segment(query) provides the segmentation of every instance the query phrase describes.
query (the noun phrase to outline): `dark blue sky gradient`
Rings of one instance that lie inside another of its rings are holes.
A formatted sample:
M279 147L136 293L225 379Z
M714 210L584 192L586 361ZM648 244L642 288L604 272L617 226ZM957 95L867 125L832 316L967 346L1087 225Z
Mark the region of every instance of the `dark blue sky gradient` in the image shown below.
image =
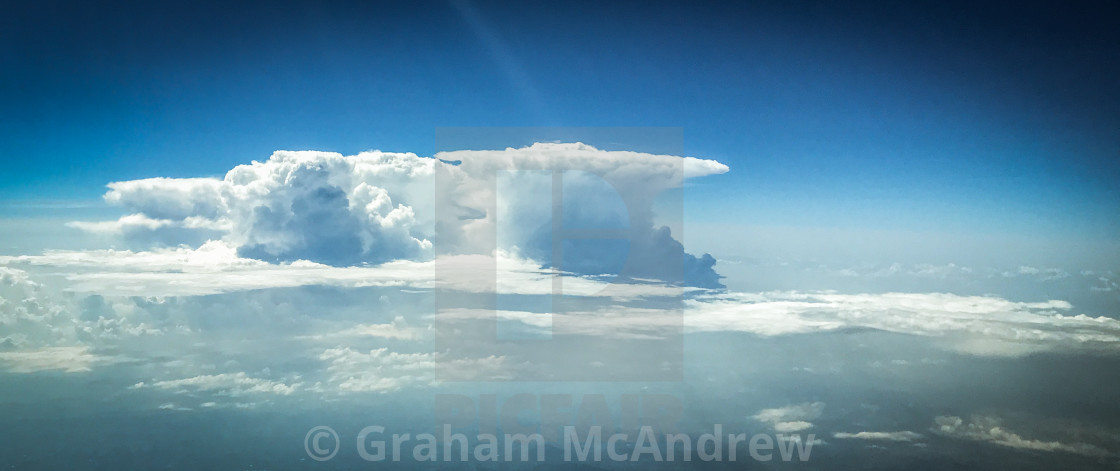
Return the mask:
M875 226L945 230L1044 231L1114 237L1120 228L1120 36L1117 15L1105 2L1075 4L899 2L836 4L832 2L692 3L644 2L403 2L399 4L292 2L242 3L236 6L192 1L119 3L109 7L80 2L30 2L5 5L0 16L0 156L0 199L94 199L109 181L158 176L220 175L235 165L265 158L275 149L319 149L351 153L371 149L433 153L436 126L671 126L683 128L686 154L725 161L733 171L689 189L690 216L753 223Z

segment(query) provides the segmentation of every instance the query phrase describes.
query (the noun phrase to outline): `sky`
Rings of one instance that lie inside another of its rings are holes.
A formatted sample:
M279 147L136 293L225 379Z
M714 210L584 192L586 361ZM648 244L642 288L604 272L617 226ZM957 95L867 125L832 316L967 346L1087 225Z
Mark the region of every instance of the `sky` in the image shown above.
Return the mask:
M1033 2L442 2L117 2L110 5L45 1L0 6L0 411L0 454L16 469L228 468L285 469L417 466L415 461L369 463L368 425L416 435L443 423L473 436L487 429L546 433L593 419L634 438L645 421L698 438L715 427L802 448L804 460L759 461L738 445L748 468L908 469L912 468L1114 469L1120 461L1120 411L1115 404L1120 347L1120 42L1116 16L1104 1L1057 6ZM709 462L695 449L689 463L594 462L589 469L742 467L743 463ZM524 460L508 465L441 463L448 469L538 469ZM543 469L572 469L555 451L564 445L551 437Z
M193 2L119 4L111 9L59 1L8 5L4 28L3 127L2 152L7 163L0 189L6 200L96 200L107 181L158 176L218 175L234 165L280 150L406 151L432 155L435 127L521 126L663 126L683 128L684 153L718 159L740 170L691 192L707 203L689 216L713 221L730 212L744 220L807 226L883 226L890 229L1048 233L1106 238L1116 233L1117 133L1117 37L1104 4L1082 4L1059 11L1031 2L918 4L797 2L715 3L698 7L669 2L607 4L422 2L411 7L370 3L273 2L230 6Z

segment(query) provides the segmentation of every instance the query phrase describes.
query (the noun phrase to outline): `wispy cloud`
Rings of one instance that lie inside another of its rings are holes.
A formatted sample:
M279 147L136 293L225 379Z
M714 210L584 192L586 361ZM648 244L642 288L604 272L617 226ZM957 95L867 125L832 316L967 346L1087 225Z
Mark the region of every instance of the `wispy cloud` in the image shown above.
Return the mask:
M1052 452L1065 452L1091 456L1106 456L1110 454L1107 450L1091 444L1080 442L1047 441L1025 438L1019 434L1004 428L998 418L989 416L974 416L967 420L954 416L940 416L935 418L931 431L939 435L952 438L985 442L1012 448L1028 450Z

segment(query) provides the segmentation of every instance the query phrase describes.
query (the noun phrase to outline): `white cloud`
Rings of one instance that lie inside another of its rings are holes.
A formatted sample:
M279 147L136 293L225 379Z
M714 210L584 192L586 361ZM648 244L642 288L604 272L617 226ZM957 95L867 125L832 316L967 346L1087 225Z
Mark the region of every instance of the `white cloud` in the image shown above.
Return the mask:
M303 264L298 262L288 265L272 265L264 267L215 272L158 272L154 273L108 272L81 273L67 276L73 283L68 289L75 292L95 293L119 296L195 296L262 289L318 285L352 287L396 286L401 287L430 287L430 263L399 261L389 263L376 268L356 267L332 267L309 263Z
M802 421L788 421L786 422L777 422L773 424L774 431L780 433L790 433L797 432L809 429L813 427L812 422Z
M447 362L443 367L465 379L477 380L481 378L499 379L508 377L509 366L503 357L495 356L476 358L440 359L439 355L429 352L407 353L395 352L383 347L366 351L357 350L350 347L341 346L324 350L319 358L328 363L326 384L317 384L316 389L323 392L346 393L375 392L382 393L394 391L413 386L436 386L435 369L437 361Z
M630 306L620 302L623 298L606 298L609 302L594 309L543 314L511 310L475 309L443 309L439 314L444 321L494 318L521 323L528 329L544 333L622 338L661 338L667 335L679 335L682 319L687 332L713 332L736 331L765 336L792 335L861 328L928 337L936 344L953 351L982 356L1017 356L1044 351L1109 353L1120 350L1120 322L1112 318L1062 315L1072 307L1064 301L1024 303L993 297L921 293L856 294L781 292L777 293L733 293L700 296L685 301L685 311ZM893 364L906 365L904 360L895 360ZM657 290L653 289L645 295L654 296Z
M703 296L686 302L686 326L692 331L739 331L768 336L817 332L851 328L868 328L891 332L933 337L948 348L965 353L988 356L1016 356L1043 351L1080 351L1113 352L1120 350L1120 321L1109 318L1061 314L1073 308L1068 302L1057 300L1034 303L1015 302L992 296L962 296L940 293L839 294L831 292L770 292L753 294L739 293Z
M227 211L221 196L221 181L209 178L152 178L147 179L109 183L110 191L104 195L104 199L108 202L122 206L157 219L182 220L191 217L198 217L210 219L218 219Z
M251 377L243 372L208 375L201 375L189 378L157 381L150 383L141 382L133 386L134 389L152 388L180 392L207 392L221 395L238 396L250 394L262 394L289 395L300 389L303 383L297 382L291 384L259 378Z
M74 337L74 319L63 306L45 292L40 284L30 279L26 271L0 266L0 350L8 350L37 348L65 343Z
M229 227L227 223L193 216L181 220L161 219L154 219L142 214L132 214L120 217L117 221L103 221L91 222L75 221L67 223L67 226L83 230L87 232L105 234L124 234L143 231L155 231L167 228L173 228L187 230L200 230L219 232L227 231Z
M710 160L626 151L605 151L583 143L537 143L527 147L498 150L464 150L438 153L435 158L451 161L461 161L465 172L473 174L488 174L513 168L529 170L561 170L578 169L595 174L617 176L621 179L633 179L652 178L651 185L669 187L681 184L684 179L726 173L729 169L726 165Z
M1099 276L1097 284L1090 287L1090 291L1099 292L1105 292L1120 291L1120 284L1112 278L1116 276L1110 271L1106 276Z
M4 365L8 371L19 373L26 373L42 371L58 370L69 373L88 372L95 366L114 363L120 360L114 357L99 355L90 351L89 347L81 346L65 346L26 350L0 352L0 364Z
M658 338L679 333L682 312L643 306L641 299L684 297L684 326L688 332L740 331L767 337L862 328L930 337L937 344L959 352L988 356L1015 356L1044 351L1076 351L1113 352L1120 348L1120 320L1066 314L1072 306L1061 300L1025 304L991 296L962 296L940 293L841 294L830 292L781 292L702 294L692 290L655 283L616 283L568 274L564 278L564 293L600 298L600 305L586 310L563 312L552 318L515 311L498 311L500 318L525 324L528 328L567 335L587 335L623 338ZM68 279L67 291L105 296L175 297L208 295L260 289L321 285L344 287L394 287L406 290L439 288L470 293L491 293L544 296L552 293L554 275L532 261L499 251L496 256L460 255L427 262L397 261L371 267L334 267L308 262L277 264L239 257L232 246L214 240L197 249L181 248L147 251L52 251L39 255L0 258L0 262L58 271ZM159 330L182 329L182 321L158 323L146 316L98 318L97 314L82 323L73 318L77 308L48 303L23 271L6 268L7 291L0 291L0 315L37 320L31 324L7 330L8 343L27 346L64 345L76 332L99 338L159 334ZM350 334L402 339L416 338L418 331L400 326L369 324L354 328ZM493 317L495 310L443 309L444 319ZM135 310L131 303L112 302L111 311ZM477 276L482 268L498 270L494 278Z
M266 162L239 166L231 170L222 182L222 196L229 209L228 215L234 226L228 237L242 255L269 260L287 261L303 259L334 265L350 265L366 262L378 263L398 259L421 259L430 257L430 213L432 176L437 161L412 154L397 154L374 151L346 157L336 153L278 151ZM427 218L417 216L418 209L428 213Z
M531 258L552 266L551 228L552 172L563 172L563 206L577 211L564 210L564 227L620 227L628 229L628 247L620 249L604 241L584 240L569 247L561 264L567 270L583 274L618 273L625 261L625 275L632 278L650 278L702 287L720 287L719 276L712 270L716 260L708 255L697 257L685 253L682 245L670 236L667 228L656 226L653 220L654 200L665 190L680 187L685 179L727 172L727 166L714 161L620 151L604 151L582 144L537 144L519 149L445 152L437 155L439 159L462 162L458 167L450 167L441 181L457 187L461 196L450 204L441 202L441 233L453 234L451 240L443 239L440 244L458 245L455 250L466 253L478 253L478 248L492 245L496 233L504 249L518 248ZM487 210L493 204L497 217L488 217ZM517 170L515 178L505 178L510 170ZM643 255L627 258L627 253Z
M908 431L878 432L866 431L856 432L857 433L840 432L834 433L833 437L839 439L854 439L874 441L885 441L908 442L922 438L922 435L914 432Z
M408 326L403 317L397 316L392 323L384 324L360 324L344 332L347 335L375 337L388 339L413 340L421 336L421 333L415 328Z
M337 153L276 151L268 161L234 167L223 179L209 178L170 179L160 178L110 183L105 199L135 213L114 222L74 222L72 226L91 231L131 235L131 239L149 243L134 233L146 229L153 233L152 238L165 244L190 243L187 233L213 230L244 255L272 261L310 260L337 265L422 258L431 247L424 234L431 232L431 211L426 211L428 219L416 218L416 207L431 208L433 160L416 156L373 151L347 157Z
M391 323L373 324L359 324L326 334L321 334L303 337L316 340L353 337L369 337L398 340L415 340L421 338L425 335L425 330L409 326L404 317L396 316Z
M1048 281L1057 280L1070 277L1069 273L1061 269L1055 268L1049 268L1041 269L1030 266L1019 266L1015 271L1004 271L1000 274L1006 278L1012 278L1020 276L1025 276L1034 277L1039 281Z
M434 267L432 262L399 261L386 263L376 267L335 267L303 261L286 264L274 264L238 256L234 248L221 241L209 241L196 250L184 247L137 252L125 250L49 251L39 255L0 257L0 263L22 264L60 269L72 283L66 288L70 291L114 296L194 296L260 289L315 285L356 286L408 286L430 288Z
M220 241L209 241L196 249L181 247L138 252L127 250L107 250L69 251L49 250L40 255L0 256L0 264L25 264L39 266L48 266L73 269L92 268L151 272L172 271L202 271L209 272L233 270L254 267L263 268L271 265L266 262L238 257L234 248Z
M95 222L77 221L68 222L66 226L94 234L114 237L128 244L149 247L157 247L183 245L197 246L205 241L222 237L230 228L228 219L214 220L193 216L178 220L152 218L143 214L130 214L113 221L99 221Z
M587 310L550 313L486 309L442 309L438 314L440 321L451 323L458 321L496 318L500 320L518 322L531 331L544 334L602 337L614 339L660 339L673 335L680 335L682 330L682 312L673 310L631 307L615 304L606 304L595 310Z
M182 247L137 252L126 250L48 251L41 255L0 256L0 264L16 264L57 269L71 282L67 291L114 296L195 296L261 289L319 285L347 287L390 286L406 288L431 289L438 283L441 289L478 293L498 292L503 294L548 295L552 293L554 274L549 270L542 270L537 262L500 250L494 255L456 255L423 262L400 260L374 266L336 267L306 261L278 264L237 256L236 249L220 241L209 241L197 249ZM655 283L613 283L564 272L564 293L571 295L606 297L622 300L654 296L679 296L690 289ZM478 276L485 270L497 271L493 277Z
M802 435L798 434L789 435L779 434L776 437L777 441L791 443L796 445L802 443L803 441ZM804 441L805 441L805 445L819 446L825 444L825 442L818 438L813 438L809 441L807 437ZM815 437L812 433L808 437Z
M0 364L7 370L20 373L49 370L59 370L67 372L84 372L98 366L116 363L122 360L120 356L96 353L107 342L111 345L123 336L160 335L164 333L143 322L131 323L119 318L92 317L88 320L81 318L90 307L91 313L101 307L79 303L71 297L48 292L43 285L31 279L28 273L21 270L0 266Z
M920 277L924 277L944 279L956 276L970 275L973 271L971 268L959 266L953 263L949 263L944 265L918 264L911 269L910 274Z
M777 408L763 409L753 416L755 420L769 424L777 433L788 433L806 430L813 427L811 421L820 417L825 407L825 403L817 401L791 405Z
M1047 441L1024 438L1018 434L1004 428L998 418L987 416L974 416L968 421L956 416L939 416L934 419L934 424L930 430L936 434L952 438L985 442L1013 448L1040 451L1055 451L1072 453L1091 456L1108 456L1109 452L1097 446L1088 443L1076 442Z
M434 353L404 353L392 352L385 348L374 349L366 352L358 351L347 346L324 350L319 358L327 362L328 383L337 391L345 393L360 392L386 392L398 390L405 386L419 384L430 385L433 381Z

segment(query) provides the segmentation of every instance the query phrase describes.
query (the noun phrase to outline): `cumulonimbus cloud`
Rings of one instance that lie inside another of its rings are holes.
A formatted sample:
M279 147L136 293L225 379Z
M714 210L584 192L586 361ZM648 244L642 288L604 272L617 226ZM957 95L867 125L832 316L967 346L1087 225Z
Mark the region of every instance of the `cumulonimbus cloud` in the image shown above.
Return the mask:
M568 215L568 224L622 222L629 244L620 251L610 244L566 247L564 270L587 274L606 274L626 262L629 275L706 287L720 287L714 257L688 255L679 241L654 221L654 200L661 192L680 187L685 179L727 172L728 168L719 162L686 157L600 150L584 144L538 144L518 149L443 152L430 159L413 154L372 151L350 156L327 152L277 151L268 160L235 167L222 178L156 178L111 183L104 199L131 212L117 221L75 222L70 225L88 231L122 235L126 240L144 245L199 245L207 239L219 237L244 257L273 262L309 261L336 266L378 264L395 260L429 261L434 255L433 242L441 244L440 253L491 253L495 249L519 251L546 265L554 264L547 225L539 219L539 172L564 172L564 206L579 209ZM510 171L523 172L497 195L496 182ZM604 188L625 200L625 205L604 204Z

